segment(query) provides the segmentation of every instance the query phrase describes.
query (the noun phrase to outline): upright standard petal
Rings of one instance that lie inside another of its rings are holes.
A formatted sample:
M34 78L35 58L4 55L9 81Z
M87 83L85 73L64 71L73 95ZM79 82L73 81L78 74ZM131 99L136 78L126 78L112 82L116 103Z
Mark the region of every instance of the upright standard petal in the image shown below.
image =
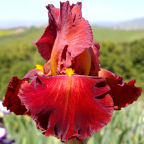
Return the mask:
M60 74L64 73L66 68L71 67L75 67L75 64L80 62L81 63L82 63L81 59L83 57L86 59L85 63L89 63L86 65L91 65L91 59L89 55L89 51L85 51L88 49L92 46L93 40L92 31L90 26L88 22L82 17L81 12L81 3L78 3L74 5L70 6L70 5L68 1L60 4L60 13L58 21L56 18L55 22L57 26L57 35L54 43L52 52L51 57L51 67L52 75ZM88 75L89 71L87 67L85 65L81 64L79 68L84 67L84 66L87 68L82 68L84 74L87 73ZM76 57L77 57L83 53L84 51L83 55L80 59L76 59ZM49 4L48 8L50 12L53 7Z
M112 96L114 102L115 110L118 110L122 108L123 107L125 107L130 104L137 100L140 95L141 95L142 89L141 87L136 87L135 84L136 81L134 80L132 80L127 83L122 81L122 77L118 76L117 76L111 72L103 69L101 69L100 73L99 71L99 76L104 78L108 81L107 82L111 89L110 91L110 95Z
M62 141L66 141L72 137L76 137L81 140L86 138L92 135L93 133L98 131L110 121L113 111L113 101L110 95L106 93L110 90L106 82L103 78L74 75L70 76L64 75L60 75L62 76L58 76L44 77L39 76L34 80L30 82L31 83L26 82L22 85L21 90L19 94L19 98L20 98L22 102L30 112L33 119L37 122L38 128L42 129L47 137L48 136L52 135L57 137L61 139Z
M91 73L96 76L99 70L99 65L98 56L95 47L93 40L93 37L91 27L88 22L82 17L81 10L81 3L79 2L76 4L70 5L68 1L66 2L60 3L60 9L56 8L51 4L48 5L47 8L49 11L49 25L46 29L46 30L42 36L36 43L37 46L39 51L43 58L44 58L48 61L51 55L51 74L54 75L61 74L65 74L65 70L70 67L75 69L76 74L89 75L90 72ZM91 58L92 56L92 60L91 62Z
M52 50L56 37L57 33L57 29L56 22L54 22L58 19L59 13L59 9L53 7L55 6L51 5L50 7L51 7L49 11L49 25L46 29L44 33L40 39L35 42L33 42L37 45L38 49L39 52L44 59L48 61L50 58Z

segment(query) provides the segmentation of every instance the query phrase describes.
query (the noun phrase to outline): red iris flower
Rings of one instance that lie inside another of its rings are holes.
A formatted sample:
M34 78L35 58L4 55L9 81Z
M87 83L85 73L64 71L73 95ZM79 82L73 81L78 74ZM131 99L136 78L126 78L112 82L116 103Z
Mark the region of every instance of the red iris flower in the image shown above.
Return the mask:
M3 104L8 109L18 115L27 114L35 120L38 128L42 130L44 135L48 136L53 135L65 142L69 139L75 137L81 140L89 137L94 133L98 131L110 122L114 110L118 110L134 102L140 96L142 89L139 87L135 87L135 79L127 83L122 81L122 77L116 75L106 70L100 68L100 63L98 59L99 55L99 44L93 41L93 37L91 28L88 22L82 17L81 10L81 3L70 5L68 1L66 2L60 3L60 9L50 4L47 6L49 18L49 25L40 39L35 42L41 55L47 62L42 66L37 64L37 68L30 71L21 79L14 77L10 80Z

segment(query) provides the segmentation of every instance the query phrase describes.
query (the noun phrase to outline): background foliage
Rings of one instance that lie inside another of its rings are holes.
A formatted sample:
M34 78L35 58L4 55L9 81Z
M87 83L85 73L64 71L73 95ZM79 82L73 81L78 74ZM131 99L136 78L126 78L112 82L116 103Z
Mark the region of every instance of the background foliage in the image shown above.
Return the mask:
M118 75L122 75L124 80L127 81L131 79L137 79L137 85L143 87L144 79L144 31L130 31L107 29L93 26L94 40L100 42L101 48L100 52L101 52L100 60L101 62L101 67L105 68L117 74ZM32 45L32 41L36 40L40 37L44 30L44 27L39 28L33 27L31 28L21 28L6 30L0 30L0 99L3 99L6 89L8 83L11 77L15 75L21 78L31 69L35 67L35 64L44 64L44 61L38 53L35 45ZM119 111L114 112L114 115L111 122L104 128L97 133L89 140L88 144L139 144L144 144L144 138L143 136L144 132L144 109L143 96L139 100L139 101L128 107ZM37 130L34 122L29 118L25 116L16 116L13 114L9 114L11 115L5 117L5 124L8 130L8 137L16 139L16 144L56 144L61 142L53 137L46 138Z

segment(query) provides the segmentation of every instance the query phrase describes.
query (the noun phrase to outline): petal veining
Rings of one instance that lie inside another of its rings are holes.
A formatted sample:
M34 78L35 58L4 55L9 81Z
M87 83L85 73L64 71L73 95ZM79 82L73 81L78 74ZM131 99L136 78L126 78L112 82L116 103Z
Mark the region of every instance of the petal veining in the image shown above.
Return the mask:
M52 75L56 75L58 73L63 69L61 68L65 68L64 70L69 67L72 67L73 63L73 61L76 57L82 53L87 49L88 49L92 46L93 40L92 32L91 28L89 24L81 15L81 3L78 3L74 5L70 6L69 2L68 1L60 4L60 12L59 21L56 21L57 25L57 35L53 48L51 56L51 67ZM51 7L48 7L49 10L51 10Z
M96 132L108 123L111 119L112 114L113 110L113 101L111 97L108 93L109 87L104 79L96 77L92 77L75 75L70 76L64 75L60 75L62 76L48 77L47 78L39 76L29 84L23 84L21 92L19 93L19 97L23 103L30 112L32 117L37 123L38 127L43 130L46 136L53 135L57 137L62 139L62 141L67 141L69 138L76 137L79 139L84 139L90 136L95 132Z

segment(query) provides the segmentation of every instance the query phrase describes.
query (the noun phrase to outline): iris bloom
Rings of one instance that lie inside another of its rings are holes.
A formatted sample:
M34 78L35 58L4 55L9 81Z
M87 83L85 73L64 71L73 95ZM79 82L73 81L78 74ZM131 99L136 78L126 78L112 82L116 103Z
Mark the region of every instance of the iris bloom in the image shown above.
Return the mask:
M116 75L104 69L100 69L100 63L98 59L99 55L99 44L93 41L93 37L91 28L88 22L82 17L81 10L81 3L70 5L68 1L66 2L60 3L60 9L54 7L51 3L47 6L49 18L49 25L40 39L35 42L41 55L47 62L43 65L37 65L36 68L29 72L21 79L14 77L10 80L5 97L3 105L7 107L12 112L18 115L26 114L33 118L37 124L38 129L42 129L44 136L55 136L65 142L74 137L82 140L89 137L94 133L98 131L110 122L114 110L118 110L134 102L140 96L142 89L135 86L135 79L127 83L122 80L122 77Z

